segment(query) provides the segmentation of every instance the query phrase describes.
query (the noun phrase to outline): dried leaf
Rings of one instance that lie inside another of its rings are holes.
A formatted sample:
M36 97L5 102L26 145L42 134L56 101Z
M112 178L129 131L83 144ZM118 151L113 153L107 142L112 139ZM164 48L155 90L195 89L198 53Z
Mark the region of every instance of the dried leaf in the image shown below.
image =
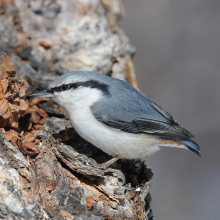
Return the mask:
M22 141L23 145L25 142L30 142L34 141L35 137L34 134L33 134L30 132L29 132L26 134L25 135Z
M9 92L7 92L4 96L5 99L9 99L11 97L11 93Z
M60 133L55 135L55 136L58 140L62 142L66 142L73 138L76 133L75 130L71 129L72 130L65 128L65 132L60 132Z
M34 129L37 130L39 130L44 126L40 124L36 124L38 125L34 125Z
M0 55L0 80L3 79L7 79L9 77L14 77L16 72L15 70L15 66L11 61L5 52L1 52Z
M19 107L21 111L23 111L27 109L28 107L28 106L27 102L23 99L21 99L20 102L20 107Z
M38 121L39 126L40 125L44 125L43 124L46 119L47 118L42 118L42 119Z
M7 110L2 116L4 119L8 119L11 115L11 112L9 108Z
M11 142L14 146L18 147L18 138L14 136L11 138Z
M58 106L59 111L63 113L66 113L65 109L61 108L63 107Z
M37 108L36 111L41 117L46 118L48 116L46 112L42 109L41 108Z
M33 123L31 121L28 126L28 130L32 130L31 129L33 125Z
M6 127L17 128L18 126L18 121L20 117L22 112L26 110L28 107L28 103L24 100L25 92L28 86L27 82L24 80L20 78L15 77L15 73L16 73L14 64L13 64L9 58L6 53L2 52L4 53L0 53L0 117L0 126L2 127Z
M43 101L47 101L47 99L39 97L35 98L34 97L31 101L32 104L34 105L38 105L39 103L39 102Z
M11 141L14 136L17 140L18 138L18 134L15 130L12 130L4 132L4 136L7 141Z
M4 97L4 94L2 93L0 93L0 99L1 101Z
M6 99L2 99L4 100L1 100L0 105L0 116L2 116L7 112L9 105L8 106L8 101Z
M0 128L0 129L4 135L5 132L5 129L4 128Z
M7 90L8 86L8 80L6 79L2 79L0 82L0 93L5 94Z
M37 124L41 118L40 115L37 114L37 112L32 112L32 116L31 114L32 118L31 116L33 123Z
M48 39L40 39L38 42L41 47L42 45L45 49L49 49L52 45L52 42Z
M112 218L112 216L110 215L103 215L103 217L107 220L113 219Z
M87 208L89 210L91 210L93 206L94 201L92 196L88 195L86 196Z
M17 142L19 143L18 146L21 151L23 154L32 156L40 153L40 150L38 146L37 146L33 143L34 142L28 141L23 144L22 141Z

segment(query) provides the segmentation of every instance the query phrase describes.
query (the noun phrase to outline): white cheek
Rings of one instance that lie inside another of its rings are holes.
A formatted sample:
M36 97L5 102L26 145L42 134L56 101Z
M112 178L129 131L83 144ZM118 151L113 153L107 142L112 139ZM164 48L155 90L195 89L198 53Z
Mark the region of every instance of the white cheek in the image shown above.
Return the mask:
M55 93L56 98L53 100L62 107L71 112L72 111L79 108L81 109L85 107L89 107L97 101L102 97L102 92L96 89L94 89L86 87L80 87L76 89L71 89L66 91L58 92L60 93Z

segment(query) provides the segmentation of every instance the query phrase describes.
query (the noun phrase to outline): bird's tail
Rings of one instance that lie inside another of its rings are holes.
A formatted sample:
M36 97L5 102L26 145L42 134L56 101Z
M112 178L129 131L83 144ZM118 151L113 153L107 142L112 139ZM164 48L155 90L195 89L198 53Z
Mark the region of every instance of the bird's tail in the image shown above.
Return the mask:
M160 146L164 146L179 147L185 148L191 151L196 154L200 157L201 157L200 152L200 148L198 144L192 140L187 138L174 138L172 139L166 140L162 140L160 144Z
M196 154L200 157L201 157L200 150L200 148L198 144L192 140L190 139L178 138L180 139L175 141L178 141L184 145L191 151Z

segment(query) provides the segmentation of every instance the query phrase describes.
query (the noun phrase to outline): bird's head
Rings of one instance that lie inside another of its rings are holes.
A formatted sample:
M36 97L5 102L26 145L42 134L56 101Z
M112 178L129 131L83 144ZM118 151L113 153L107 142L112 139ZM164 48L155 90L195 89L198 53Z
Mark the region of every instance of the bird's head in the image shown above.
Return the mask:
M108 78L110 77L104 78L107 76L94 72L75 71L77 72L70 72L66 73L59 77L53 82L51 84L47 89L47 90L32 94L31 97L41 97L52 98L52 100L67 110L74 108L81 108L85 106L90 106L94 103L99 100L104 96L109 95L109 91Z

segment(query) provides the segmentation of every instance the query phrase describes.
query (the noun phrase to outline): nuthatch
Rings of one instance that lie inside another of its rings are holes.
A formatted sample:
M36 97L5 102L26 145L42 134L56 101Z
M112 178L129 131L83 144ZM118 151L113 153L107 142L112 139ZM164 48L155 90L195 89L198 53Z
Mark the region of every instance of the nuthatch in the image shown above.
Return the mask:
M193 135L172 118L169 113L155 103L148 99L126 82L94 72L85 71L67 72L56 79L47 90L32 95L32 96L45 97L51 98L55 102L65 109L73 126L79 135L86 140L106 153L114 157L112 163L119 158L132 159L144 159L146 155L149 155L159 150L160 147L168 146L188 149L200 156L200 148L192 139Z

